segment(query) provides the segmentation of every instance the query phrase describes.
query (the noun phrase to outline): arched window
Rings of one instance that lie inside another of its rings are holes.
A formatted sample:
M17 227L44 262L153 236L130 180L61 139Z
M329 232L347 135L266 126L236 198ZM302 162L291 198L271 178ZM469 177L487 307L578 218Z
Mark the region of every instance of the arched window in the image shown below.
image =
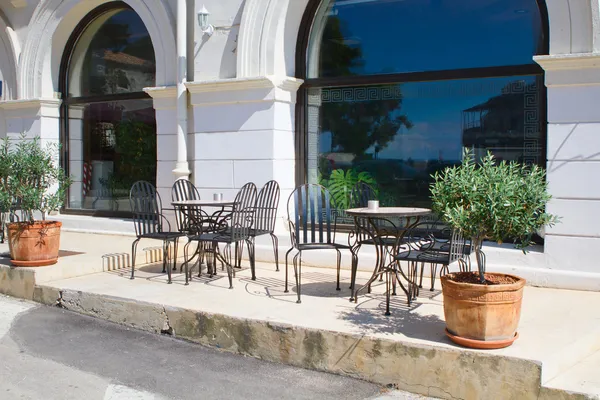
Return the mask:
M405 206L429 206L431 174L447 166L461 162L463 147L473 148L478 156L490 149L498 159L545 165L545 92L542 69L533 60L534 55L547 53L547 17L542 0L321 0L310 3L306 12L298 46L298 75L305 80L299 99L298 125L300 169L299 180L335 187L341 179L351 183L359 179L374 185L383 204Z
M139 16L123 2L114 2L94 10L78 25L67 46L62 60L60 85L63 102L61 114L62 128L63 164L74 180L69 192L67 210L80 210L95 214L112 214L129 211L128 193L131 186L136 180L146 180L154 183L156 179L156 123L152 100L142 89L155 86L155 55L149 34Z

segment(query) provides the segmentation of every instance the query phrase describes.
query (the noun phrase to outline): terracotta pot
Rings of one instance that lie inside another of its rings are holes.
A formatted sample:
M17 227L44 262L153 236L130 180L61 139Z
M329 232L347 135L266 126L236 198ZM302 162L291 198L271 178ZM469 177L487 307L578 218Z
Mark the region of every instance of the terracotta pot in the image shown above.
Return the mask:
M520 317L523 291L526 281L518 276L495 273L486 273L486 275L509 276L518 280L511 284L483 285L451 281L453 274L449 274L441 278L444 301L444 311L448 336L454 341L464 346L478 348L500 348L510 346L518 336L516 332Z
M37 267L55 264L58 260L60 240L60 229L63 223L56 221L37 221L32 224L22 222L7 224L11 263L15 266Z

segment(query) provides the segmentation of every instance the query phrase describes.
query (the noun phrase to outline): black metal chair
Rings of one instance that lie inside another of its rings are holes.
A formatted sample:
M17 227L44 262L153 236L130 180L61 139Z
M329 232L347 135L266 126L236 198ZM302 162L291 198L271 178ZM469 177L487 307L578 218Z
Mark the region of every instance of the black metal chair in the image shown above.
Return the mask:
M229 222L228 226L219 231L203 233L189 237L189 242L184 246L186 285L188 285L191 278L189 270L188 248L194 241L208 243L213 256L212 258L213 264L210 275L216 274L216 260L218 259L227 266L227 270L230 288L233 289L234 265L237 259L237 251L232 255L231 245L239 245L240 242L245 242L248 246L252 276L252 280L256 280L255 269L254 239L251 235L251 230L255 214L255 208L257 193L256 186L252 183L247 183L240 190L236 196L231 214L228 216ZM219 250L219 244L225 244L223 251Z
M278 238L274 233L280 196L280 189L279 185L275 180L271 180L264 185L259 192L256 201L254 223L250 232L251 237L255 239L256 237L269 234L271 236L276 266L276 271L279 271L278 256ZM238 259L238 265L242 261ZM241 251L240 256L241 259Z
M9 223L18 222L25 219L22 211L20 218L17 212L21 211L20 200L13 199L11 206L7 209L4 210L0 209L0 243L4 243L6 231L6 227Z
M419 223L412 227L408 234L408 239L403 245L397 249L398 253L394 258L396 262L408 262L407 279L409 283L409 302L418 295L418 288L422 287L424 264L430 264L431 272L431 291L435 290L434 285L439 266L441 266L440 276L449 272L449 266L455 262L458 262L461 270L465 270L467 266L467 260L470 246L459 232L437 221L427 221ZM416 282L417 270L421 266L420 283L417 288Z
M209 232L215 229L216 220L203 210L196 207L192 208L175 207L174 209L177 226L178 231L188 234L198 234L204 232ZM173 202L179 201L196 200L200 200L200 195L197 189L193 183L186 179L182 178L177 180L173 185L171 191L171 198Z
M341 248L350 250L352 254L352 271L357 260L350 246L341 244L335 242L337 216L331 195L327 189L320 185L314 184L305 184L295 189L288 199L287 207L288 211L288 221L292 247L286 252L286 265L285 292L288 293L288 256L294 249L298 251L293 260L298 300L297 303L301 303L301 259L303 251L330 249L337 250L337 269L336 290L340 290Z
M163 243L163 273L168 272L168 284L172 283L171 274L171 268L167 268L169 244L173 242L174 251L173 258L173 265L175 270L177 257L178 241L180 237L185 236L185 233L171 231L171 226L169 222L162 213L162 203L160 197L155 188L152 184L146 181L139 181L134 183L130 191L129 199L132 213L136 236L136 240L132 244L132 266L131 279L134 279L136 253L137 245L141 239L148 239L161 240ZM164 228L165 221L168 228L166 231Z
M364 182L358 182L351 191L351 199L350 203L352 208L356 208L367 207L369 200L377 200L376 190L371 186Z

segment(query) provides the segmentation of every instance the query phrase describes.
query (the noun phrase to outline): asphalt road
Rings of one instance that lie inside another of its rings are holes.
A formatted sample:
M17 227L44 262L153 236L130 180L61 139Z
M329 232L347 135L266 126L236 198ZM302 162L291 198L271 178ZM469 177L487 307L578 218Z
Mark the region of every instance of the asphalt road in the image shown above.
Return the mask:
M423 399L421 397L401 392L384 393L374 384L339 376L301 369L221 352L168 337L142 332L56 308L51 308L0 296L0 399L61 399L110 400L218 399Z

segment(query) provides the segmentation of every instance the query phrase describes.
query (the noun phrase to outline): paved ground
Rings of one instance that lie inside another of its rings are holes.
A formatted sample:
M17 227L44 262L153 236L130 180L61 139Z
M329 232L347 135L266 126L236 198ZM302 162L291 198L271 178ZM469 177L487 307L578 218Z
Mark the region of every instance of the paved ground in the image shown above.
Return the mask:
M275 364L223 353L166 337L127 329L120 326L55 308L44 307L0 296L0 399L104 399L146 400L179 399L353 399L423 399L422 397L401 392L384 393L376 385L343 377Z

